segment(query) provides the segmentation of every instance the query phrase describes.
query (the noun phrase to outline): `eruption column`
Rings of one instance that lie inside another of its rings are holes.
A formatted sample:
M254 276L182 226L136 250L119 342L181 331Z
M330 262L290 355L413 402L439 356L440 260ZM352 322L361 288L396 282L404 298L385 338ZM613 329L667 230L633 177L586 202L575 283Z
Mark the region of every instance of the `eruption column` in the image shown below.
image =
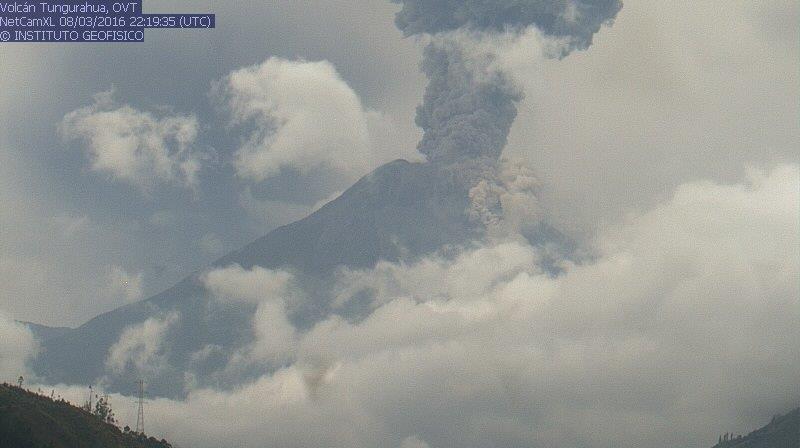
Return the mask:
M416 121L425 133L417 148L433 163L452 163L466 161L496 161L500 156L517 113L517 105L523 95L508 75L491 68L493 58L491 54L471 54L458 38L446 38L447 32L462 31L467 37L510 32L520 34L533 25L544 35L560 42L560 50L555 56L564 57L573 50L588 48L603 24L610 23L622 7L621 0L392 0L403 5L396 17L396 23L406 36L429 35L432 39L425 51L422 67L429 80L422 105L418 108Z

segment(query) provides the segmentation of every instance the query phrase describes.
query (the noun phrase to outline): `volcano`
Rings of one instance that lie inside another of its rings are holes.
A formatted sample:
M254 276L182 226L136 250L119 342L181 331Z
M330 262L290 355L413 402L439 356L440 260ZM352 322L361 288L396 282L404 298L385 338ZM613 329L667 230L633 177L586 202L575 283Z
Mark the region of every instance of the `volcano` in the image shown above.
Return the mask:
M157 316L178 315L163 351L166 363L149 381L151 395L179 397L185 389L185 372L190 368L217 387L234 386L241 378L227 382L213 375L228 362L228 354L250 342L253 336L249 323L254 311L253 306L219 307L204 287L201 278L207 270L235 265L250 269L256 266L290 271L300 280L309 299L291 312L294 326L303 329L336 312L348 319L358 319L365 309L357 307L332 310L329 283L340 268L363 269L373 267L378 261L409 262L428 254L466 247L483 235L484 227L468 217L470 182L464 182L462 169L447 169L432 163L412 163L398 159L380 167L357 182L340 196L304 219L276 229L246 246L215 261L209 268L193 273L172 287L155 296L101 315L74 329L54 328L31 325L43 348L33 363L35 373L51 384L95 384L103 381L111 391L129 392L139 373L131 369L119 375L110 375L105 365L110 348L119 341L125 329ZM549 226L542 225L539 233L530 237L533 242L567 241ZM198 367L191 356L207 346L216 347L218 353ZM254 376L264 372L250 372Z

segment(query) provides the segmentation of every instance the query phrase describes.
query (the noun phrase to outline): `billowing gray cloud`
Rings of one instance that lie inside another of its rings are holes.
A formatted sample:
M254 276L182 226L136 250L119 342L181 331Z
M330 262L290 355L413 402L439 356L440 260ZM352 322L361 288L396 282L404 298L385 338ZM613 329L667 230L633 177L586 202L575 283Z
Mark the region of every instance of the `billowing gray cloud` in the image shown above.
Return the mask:
M508 135L517 113L517 104L522 98L521 92L504 72L487 70L492 54L467 55L465 47L458 44L458 40L446 39L434 39L426 49L422 67L430 82L426 90L423 104L418 109L416 122L425 132L418 149L432 161L454 162L461 159L498 158L507 142ZM408 36L419 34L437 35L446 32L460 30L482 33L520 32L531 26L535 27L545 36L557 39L560 43L553 56L566 56L571 50L588 48L602 24L611 22L623 5L620 0L466 0L393 0L403 5L403 9L397 14L396 24Z

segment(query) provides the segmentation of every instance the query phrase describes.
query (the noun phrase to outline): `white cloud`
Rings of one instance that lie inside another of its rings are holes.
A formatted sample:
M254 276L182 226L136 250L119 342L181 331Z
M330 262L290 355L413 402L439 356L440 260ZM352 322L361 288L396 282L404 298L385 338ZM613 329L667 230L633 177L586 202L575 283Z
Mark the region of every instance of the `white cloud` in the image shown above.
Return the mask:
M123 372L130 367L141 373L156 373L162 369L166 362L163 351L164 338L170 328L180 317L176 314L172 313L164 316L150 318L141 323L127 327L122 333L118 341L109 350L106 365L112 372L118 374Z
M361 322L348 322L332 316L296 338L294 363L230 393L206 389L191 391L186 401L155 400L149 407L157 433L182 444L201 447L230 444L292 446L433 446L437 447L538 446L703 447L713 443L717 434L735 428L753 428L800 402L795 372L800 369L799 242L800 168L786 165L767 173L751 172L745 183L728 185L700 181L681 186L670 200L649 211L635 215L597 237L595 260L578 265L566 265L564 274L554 277L538 271L535 250L518 240L491 243L451 259L437 257L411 265L381 265L371 271L344 274L338 282L371 286L378 295L373 313ZM258 291L280 291L284 282L279 274L233 267L214 281L217 290L259 304L267 295Z
M251 346L246 349L246 358L258 361L266 361L276 363L282 362L290 358L294 353L296 341L296 331L287 316L285 302L277 300L261 303L257 309L252 322L255 338Z
M111 301L124 304L134 302L140 300L143 296L143 274L131 274L127 272L120 266L110 266L107 270L105 283L100 290L100 296Z
M292 275L284 271L272 271L257 266L250 270L246 270L237 264L228 267L210 271L204 275L203 281L207 288L218 298L225 301L243 301L256 304L269 300L284 299L288 297Z
M237 70L224 78L216 88L216 94L225 104L234 125L251 124L256 128L237 152L234 164L240 177L259 182L275 175L283 168L292 168L304 173L320 168L330 170L344 180L350 181L366 173L380 163L402 155L393 145L389 147L375 147L370 130L375 127L378 135L386 134L392 123L380 113L365 109L358 97L329 62L290 61L278 58L270 58L262 64Z
M19 376L29 377L28 363L38 352L39 346L30 329L27 325L15 321L0 312L0 381L5 381L13 384Z
M66 115L59 127L64 138L85 142L93 170L109 174L113 177L148 190L158 183L174 183L189 187L196 186L203 156L192 147L197 137L199 125L195 116L171 115L159 116L135 109L128 105L118 104L113 100L113 90L96 94L93 104L76 110Z
M373 291L379 299L394 298L409 294L414 297L422 297L432 300L444 299L449 295L456 295L462 297L480 297L493 287L495 282L500 278L527 271L538 272L537 260L538 256L533 248L513 242L503 242L494 247L484 247L461 254L454 259L443 257L429 257L412 265L398 264L383 261L378 263L374 269L366 271L343 270L340 274L340 279L335 288L337 295L337 303L341 304L361 291L368 290Z
M293 353L296 342L296 332L287 315L286 305L299 294L292 285L293 276L286 271L272 271L257 266L248 271L237 265L207 272L202 279L205 285L223 304L240 301L258 305L252 319L253 342L232 355L228 368L233 369L240 369L254 362L263 362L278 363L289 359Z

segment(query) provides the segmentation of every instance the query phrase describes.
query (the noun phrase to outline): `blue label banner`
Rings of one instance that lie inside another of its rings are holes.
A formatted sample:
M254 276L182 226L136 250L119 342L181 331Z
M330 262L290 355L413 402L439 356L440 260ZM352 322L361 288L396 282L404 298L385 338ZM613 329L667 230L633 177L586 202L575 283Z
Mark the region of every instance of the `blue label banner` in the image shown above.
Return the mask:
M9 42L144 42L145 29L214 29L216 25L215 14L147 14L142 11L142 0L120 1L99 0L89 1L66 0L54 1L0 1L0 43Z

